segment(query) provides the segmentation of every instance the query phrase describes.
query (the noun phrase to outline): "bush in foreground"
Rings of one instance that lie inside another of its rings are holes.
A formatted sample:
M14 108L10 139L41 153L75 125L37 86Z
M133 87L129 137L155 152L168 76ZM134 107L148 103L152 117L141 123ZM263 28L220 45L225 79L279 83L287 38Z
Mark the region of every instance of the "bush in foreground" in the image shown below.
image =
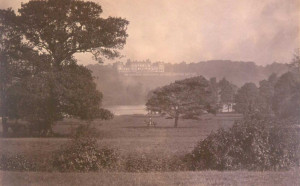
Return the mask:
M258 170L279 170L288 169L299 164L299 148L300 142L299 133L293 128L295 120L283 120L279 121L268 118L249 117L236 122L229 130L220 129L216 132L211 133L207 138L199 142L192 152L188 155L191 162L189 164L192 170L212 169L219 170L235 170L239 169Z
M65 147L60 151L55 153L53 160L53 166L61 171L83 171L81 172L90 171L95 171L100 170L105 168L110 169L114 167L117 162L119 158L118 154L114 149L106 148L99 149L97 145L97 141L95 137L90 137L94 130L88 127L80 126L74 136L73 140Z

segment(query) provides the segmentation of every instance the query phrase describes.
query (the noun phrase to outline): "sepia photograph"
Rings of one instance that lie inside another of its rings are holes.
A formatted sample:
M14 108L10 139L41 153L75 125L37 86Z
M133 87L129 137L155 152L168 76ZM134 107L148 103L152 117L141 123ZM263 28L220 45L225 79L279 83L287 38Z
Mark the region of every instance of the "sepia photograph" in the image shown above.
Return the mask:
M0 186L232 186L300 186L300 0L0 0Z

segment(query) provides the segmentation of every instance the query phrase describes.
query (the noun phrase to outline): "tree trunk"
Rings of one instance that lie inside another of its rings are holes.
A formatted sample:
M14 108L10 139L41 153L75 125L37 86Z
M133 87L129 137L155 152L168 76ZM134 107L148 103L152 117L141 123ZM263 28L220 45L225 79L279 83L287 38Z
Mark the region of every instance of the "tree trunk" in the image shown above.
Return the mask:
M50 136L54 133L53 132L52 128L53 122L44 121L44 122L40 124L41 126L40 131L40 135L45 136Z
M2 119L2 133L4 137L7 136L8 132L7 114L6 100L6 96L4 86L3 84L0 85L1 87L0 93L1 95L1 102L0 109L1 109L0 111Z
M4 116L2 116L2 131L3 137L6 137L8 134L8 127L7 118Z
M6 90L8 83L9 76L8 71L8 64L7 57L8 56L4 55L2 57L1 55L0 68L0 107L0 111L2 119L2 132L3 136L7 136L8 132L7 113L7 99Z
M175 116L175 120L174 127L177 128L178 124L179 114L176 113Z

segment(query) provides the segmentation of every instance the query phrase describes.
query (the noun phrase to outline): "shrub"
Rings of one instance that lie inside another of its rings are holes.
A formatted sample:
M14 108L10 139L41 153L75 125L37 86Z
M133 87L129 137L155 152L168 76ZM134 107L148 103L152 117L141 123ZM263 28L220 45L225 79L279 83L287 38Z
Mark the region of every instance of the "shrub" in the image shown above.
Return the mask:
M110 169L114 167L119 158L118 153L114 149L106 148L98 149L97 142L96 138L89 136L91 130L87 127L80 127L77 132L74 136L73 140L65 147L61 151L55 152L53 160L53 166L57 168L58 170L63 171L96 171L105 168Z
M300 145L298 133L292 126L291 122L285 120L277 121L273 119L252 117L238 121L228 130L220 129L216 132L211 133L206 139L200 141L189 156L191 161L190 165L192 170L206 169L227 170L245 169L252 170L275 170L288 169L293 166L299 165L299 145Z
M0 156L0 170L11 171L36 171L36 166L34 163L23 156L21 155L8 155L4 154Z

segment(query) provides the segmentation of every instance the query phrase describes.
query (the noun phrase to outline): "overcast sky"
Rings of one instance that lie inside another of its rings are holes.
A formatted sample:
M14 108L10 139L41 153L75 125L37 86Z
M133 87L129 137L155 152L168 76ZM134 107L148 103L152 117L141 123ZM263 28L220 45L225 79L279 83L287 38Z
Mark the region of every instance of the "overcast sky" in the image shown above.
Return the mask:
M149 59L153 61L162 61L176 63L184 61L188 63L216 59L225 59L243 61L253 61L260 65L265 65L275 61L283 63L290 61L295 50L299 48L300 40L299 34L300 16L300 0L92 0L102 5L103 17L114 16L126 18L130 23L128 27L128 32L129 36L126 45L122 51L124 58L120 61L126 61L127 57L136 60L142 60ZM26 2L29 0L0 0L0 8L5 8L12 7L16 9L20 7L21 2ZM76 55L82 64L97 63L85 54Z

